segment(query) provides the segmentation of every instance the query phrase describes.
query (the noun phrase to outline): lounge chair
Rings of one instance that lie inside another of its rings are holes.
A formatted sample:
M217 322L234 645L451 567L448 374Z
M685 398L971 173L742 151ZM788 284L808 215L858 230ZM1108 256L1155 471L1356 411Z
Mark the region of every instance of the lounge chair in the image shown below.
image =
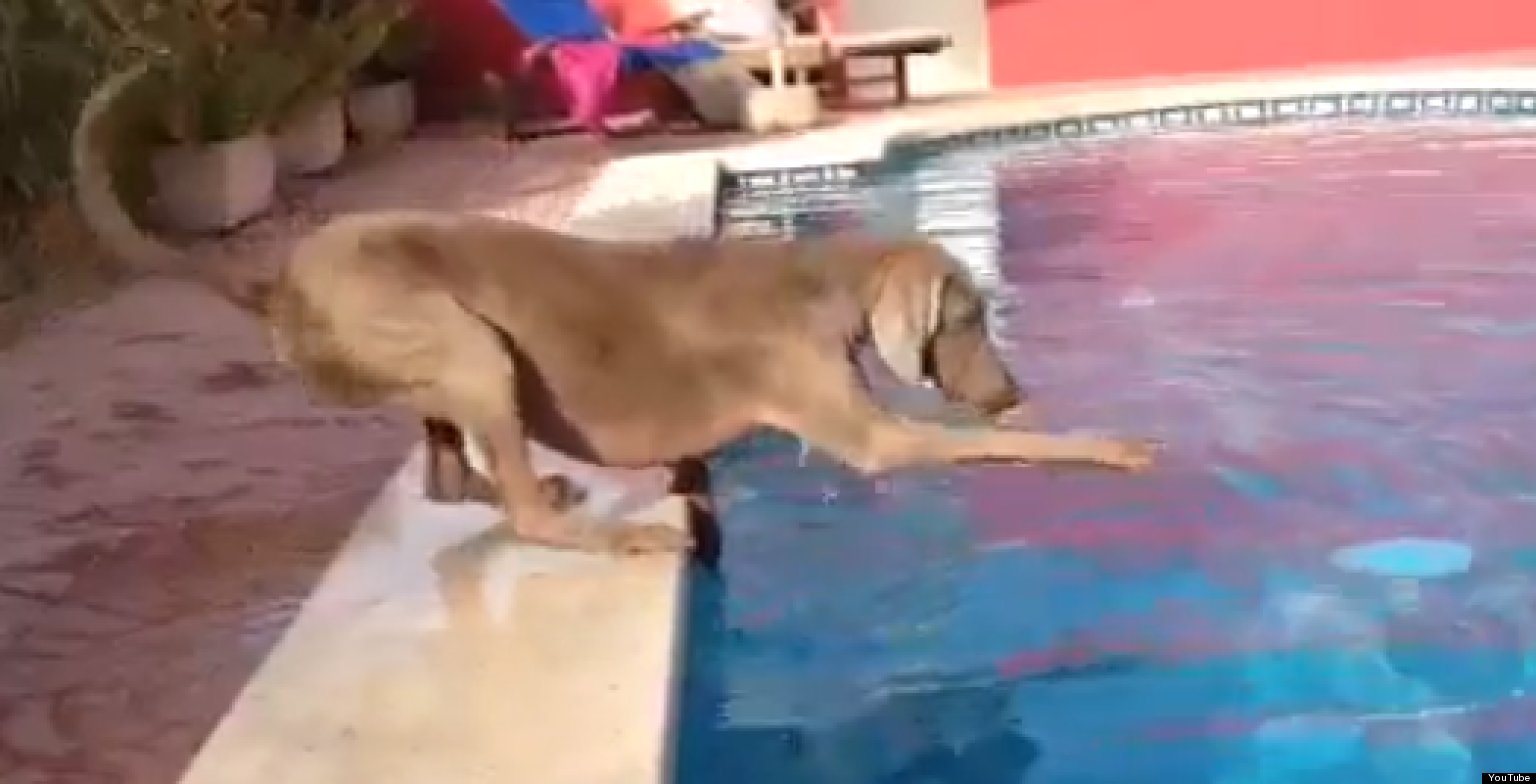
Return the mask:
M894 103L909 101L908 56L938 54L953 45L952 37L943 31L929 28L905 28L868 33L837 33L817 3L801 1L778 4L784 13L782 35L779 44L791 81L818 79L825 97L844 103L850 102L853 84L890 81L893 85ZM717 38L716 43L738 64L756 74L767 74L773 40ZM855 77L849 73L851 62L862 59L883 59L891 64L886 74Z
M937 54L952 46L952 37L943 31L923 28L904 28L870 33L844 33L827 36L825 41L832 54L833 64L828 82L833 96L845 102L851 100L852 84L888 81L893 85L893 101L899 105L911 99L908 75L908 58L912 56ZM887 75L854 76L849 73L849 63L861 59L884 59L890 63L891 69Z
M514 72L524 88L536 84L542 72L554 77L554 92L560 95L573 120L595 133L608 133L607 118L618 80L626 74L662 73L684 95L697 120L709 127L739 127L746 93L753 83L750 74L725 56L721 48L705 40L680 37L676 31L689 23L686 19L643 36L617 37L587 0L498 0L499 8L530 42Z

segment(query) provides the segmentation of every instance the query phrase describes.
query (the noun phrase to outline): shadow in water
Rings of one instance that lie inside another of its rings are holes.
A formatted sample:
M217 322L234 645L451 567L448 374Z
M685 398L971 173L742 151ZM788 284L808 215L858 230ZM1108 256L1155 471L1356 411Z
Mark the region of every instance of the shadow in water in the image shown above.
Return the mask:
M926 673L888 681L867 692L866 704L848 709L844 718L816 723L787 721L734 727L728 714L730 694L721 654L736 633L730 628L725 609L727 586L719 576L696 569L689 601L689 642L686 656L676 780L681 784L708 784L730 780L751 784L1000 784L1023 781L1040 754L1037 743L1017 731L1012 720L1013 695L1019 680L998 677L995 673Z

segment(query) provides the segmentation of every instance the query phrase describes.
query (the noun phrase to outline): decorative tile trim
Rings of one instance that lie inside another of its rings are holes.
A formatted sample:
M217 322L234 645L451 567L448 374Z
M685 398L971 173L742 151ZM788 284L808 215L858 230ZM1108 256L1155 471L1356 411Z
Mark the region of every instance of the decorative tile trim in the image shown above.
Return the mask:
M1536 91L1468 89L1464 90L1397 90L1377 93L1317 94L1265 99L1243 99L1059 119L1009 127L982 129L932 138L897 142L892 150L896 155L929 154L975 146L1053 141L1186 130L1265 125L1325 119L1357 119L1361 118L1414 119L1478 116L1536 118Z
M787 220L782 209L788 203L802 209L821 198L849 197L872 186L881 172L917 159L953 151L994 146L1033 145L1151 134L1324 121L1425 119L1463 117L1536 119L1536 90L1486 89L1438 89L1314 94L1187 104L1125 112L1088 114L1009 126L986 128L919 139L901 139L890 143L883 160L832 163L781 169L722 172L716 203L716 225L723 229L741 229L750 234L773 231Z

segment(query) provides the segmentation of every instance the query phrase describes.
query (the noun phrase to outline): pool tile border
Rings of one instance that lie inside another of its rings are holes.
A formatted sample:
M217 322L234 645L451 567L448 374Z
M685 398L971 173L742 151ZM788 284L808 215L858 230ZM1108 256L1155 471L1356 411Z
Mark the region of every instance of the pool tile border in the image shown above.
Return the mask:
M1467 117L1513 117L1536 118L1536 91L1467 89L1463 90L1388 90L1368 92L1306 94L1264 99L1245 99L1176 105L1162 108L1091 114L1023 124L1018 126L977 130L896 145L898 153L933 153L980 144L1028 142L1045 142L1163 132L1220 129L1306 122L1376 119L1409 120Z

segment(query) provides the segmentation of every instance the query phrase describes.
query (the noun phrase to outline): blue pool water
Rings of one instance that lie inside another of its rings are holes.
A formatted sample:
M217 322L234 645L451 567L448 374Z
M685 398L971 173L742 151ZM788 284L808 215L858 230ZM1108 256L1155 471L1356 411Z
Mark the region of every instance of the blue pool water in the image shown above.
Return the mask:
M1171 445L1162 464L1144 477L1000 468L906 472L867 481L777 435L740 443L715 461L727 545L720 573L694 575L678 765L681 784L862 784L1467 782L1490 770L1536 770L1536 139L1517 126L1394 125L1389 128L1296 129L950 152L901 167L868 190L771 206L805 234L846 226L924 231L951 246L995 294L1000 341L1052 427L1154 435Z

